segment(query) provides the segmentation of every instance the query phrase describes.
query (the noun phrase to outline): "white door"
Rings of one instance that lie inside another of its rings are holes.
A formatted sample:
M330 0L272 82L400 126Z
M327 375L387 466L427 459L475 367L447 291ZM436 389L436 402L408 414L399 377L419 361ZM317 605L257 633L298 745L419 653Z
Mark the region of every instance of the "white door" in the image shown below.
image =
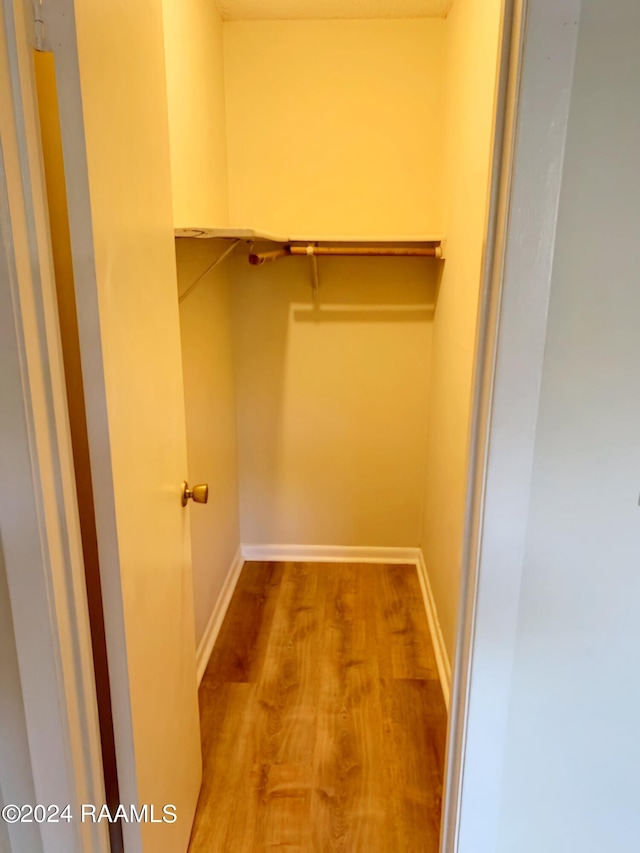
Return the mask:
M146 823L124 823L126 853L183 853L187 846L201 779L189 526L190 511L181 507L181 483L187 472L185 420L175 264L161 1L156 0L116 3L99 0L44 0L44 48L54 52L66 178L70 228L104 606L121 804L149 807ZM164 806L176 806L176 822L150 822L152 805L155 821L161 820Z

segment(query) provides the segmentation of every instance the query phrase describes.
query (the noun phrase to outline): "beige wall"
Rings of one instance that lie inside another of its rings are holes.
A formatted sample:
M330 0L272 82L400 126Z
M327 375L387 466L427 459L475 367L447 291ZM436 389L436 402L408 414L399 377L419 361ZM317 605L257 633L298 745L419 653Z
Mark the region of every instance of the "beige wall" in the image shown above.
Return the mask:
M320 311L312 310L308 262L294 259L256 269L237 256L232 266L237 379L242 540L247 543L274 544L418 546L423 493L426 414L432 319L431 311L439 265L433 261L324 259L320 263ZM227 23L224 27L230 222L290 233L361 235L437 232L441 223L441 197L444 48L443 20L368 21L282 21Z
M640 96L640 7L635 0L623 0L613 5L603 0L582 0L560 202L523 575L503 784L499 853L636 852L640 835L638 796L640 686L637 675L640 640L640 511L638 504L640 461L640 288L637 251L640 228Z
M233 264L235 343L236 348L242 541L246 543L384 546L418 546L424 478L425 433L432 319L429 307L433 300L438 264L424 259L320 259L320 308L314 310L311 300L309 267L306 259L289 259L257 268L249 267L245 257L237 256Z
M209 484L209 502L206 506L194 505L191 510L192 558L197 642L200 643L239 544L238 498L234 383L232 359L230 286L225 263L206 275L180 304L181 336L186 408L189 482ZM212 0L163 0L174 219L175 227L222 227L228 223L227 190L227 161L222 22ZM180 239L176 241L179 293L183 293L223 250L219 243Z
M189 480L191 484L207 482L210 488L208 505L191 505L192 550L197 642L201 639L239 544L238 493L236 440L236 419L231 318L231 293L227 261L207 273L180 303L180 316L186 411ZM207 240L177 239L176 243L179 293L183 293L223 250L219 244Z
M469 422L476 325L483 244L488 198L489 165L501 6L501 0L457 0L446 22L446 55L445 178L444 188L447 253L434 320L432 362L427 440L426 485L421 544L449 658L453 659L459 594L461 553L465 508Z
M222 226L227 225L227 168L222 35L222 23L213 0L163 0L164 20L174 219L175 227Z
M229 164L229 208L231 225L250 226L291 234L392 234L438 232L441 220L441 165L442 149L444 20L339 21L293 21L233 22L224 24L225 75Z

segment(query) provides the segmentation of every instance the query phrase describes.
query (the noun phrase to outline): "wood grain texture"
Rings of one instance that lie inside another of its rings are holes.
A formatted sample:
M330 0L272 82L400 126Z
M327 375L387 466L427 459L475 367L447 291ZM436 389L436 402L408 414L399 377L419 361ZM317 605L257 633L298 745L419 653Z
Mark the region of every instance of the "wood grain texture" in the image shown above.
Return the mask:
M438 846L446 725L446 713L415 567L411 566L349 564L253 563L245 564L200 689L200 705L204 768L203 784L190 843L190 853L253 853L257 851L332 853L408 851L415 853L437 853Z

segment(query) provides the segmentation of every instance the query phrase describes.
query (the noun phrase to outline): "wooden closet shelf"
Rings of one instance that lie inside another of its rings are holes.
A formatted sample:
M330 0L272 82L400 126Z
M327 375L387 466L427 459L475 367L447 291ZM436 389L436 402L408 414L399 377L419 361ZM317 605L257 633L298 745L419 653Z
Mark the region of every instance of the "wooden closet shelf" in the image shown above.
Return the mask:
M441 246L444 241L444 235L436 233L429 233L397 235L356 235L300 234L283 235L257 229L232 227L218 228L195 228L175 228L175 236L203 239L224 239L241 240L249 242L270 242L280 244L349 244L359 246L388 246L393 244L399 247L408 246Z
M213 228L197 227L191 228L176 228L174 232L176 238L220 239L228 239L252 241L265 241L279 243L287 243L289 238L287 237L256 229L228 227Z

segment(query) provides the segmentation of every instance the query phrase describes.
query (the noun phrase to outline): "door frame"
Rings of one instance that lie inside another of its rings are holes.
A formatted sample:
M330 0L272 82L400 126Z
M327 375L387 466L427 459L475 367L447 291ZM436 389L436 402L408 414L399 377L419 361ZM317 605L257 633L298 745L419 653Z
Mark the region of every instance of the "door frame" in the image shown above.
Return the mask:
M31 766L23 770L32 776L37 804L69 805L73 821L38 824L44 853L109 853L107 825L79 821L81 803L105 803L101 750L83 562L61 348L32 59L29 44L35 45L35 23L28 3L3 0L0 16L0 332L3 365L0 374L3 452L0 456L0 524Z
M461 602L447 756L441 853L496 853L501 799L501 779L524 552L558 204L581 0L504 0L501 66L497 95L493 167L477 348ZM35 790L39 802L104 803L98 723L78 519L32 65L27 42L37 45L40 25L30 17L31 5L21 0L3 0L0 35L7 48L0 73L0 287L3 358L2 404L7 424L5 439L13 454L1 457L0 516ZM75 822L63 830L42 824L43 853L109 850L105 826Z
M448 737L441 853L494 853L498 850L504 754L508 736L510 690L517 637L520 587L522 581L558 210L578 33L581 0L505 0L495 115L491 183L475 361L467 501L457 639Z

